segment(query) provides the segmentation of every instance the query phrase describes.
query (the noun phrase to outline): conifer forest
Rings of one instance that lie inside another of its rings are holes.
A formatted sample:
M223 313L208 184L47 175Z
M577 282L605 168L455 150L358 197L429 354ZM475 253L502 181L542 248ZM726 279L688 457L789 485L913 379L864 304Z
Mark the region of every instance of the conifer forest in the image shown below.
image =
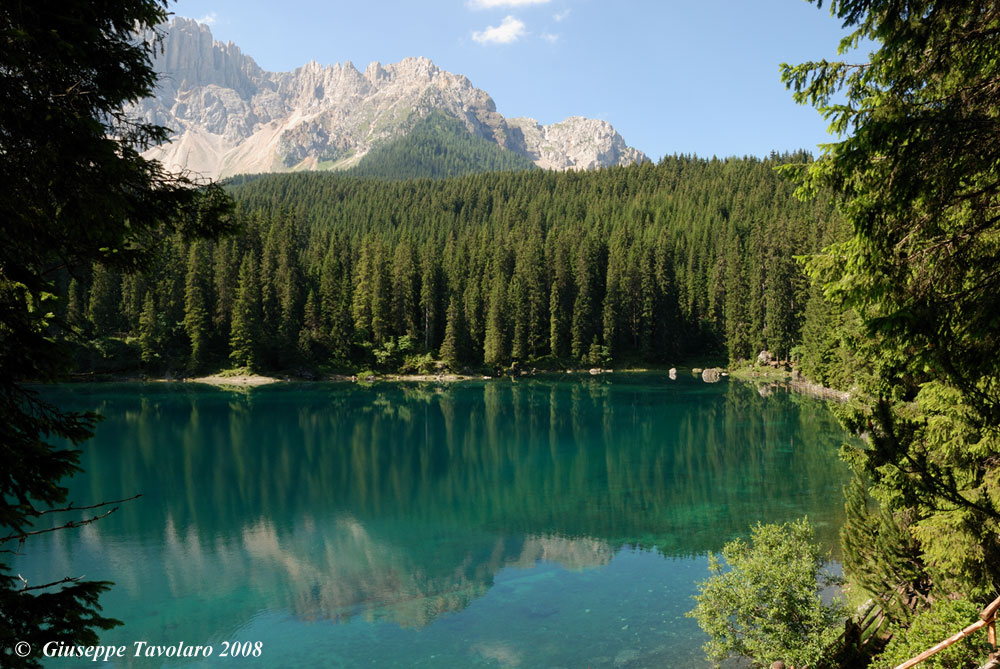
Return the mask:
M236 202L240 234L214 242L165 237L155 270L139 275L119 274L95 264L79 277L66 273L66 320L85 336L77 353L85 369L109 370L127 359L135 369L183 374L229 363L257 371L290 371L307 369L417 371L440 359L452 370L534 365L555 366L667 365L696 355L741 360L768 349L776 358L799 358L823 376L841 348L827 334L832 314L796 259L837 240L840 227L828 198L801 202L774 168L807 155L723 160L674 157L659 162L587 173L495 172L444 179L382 180L330 174L266 175L231 179L228 188Z

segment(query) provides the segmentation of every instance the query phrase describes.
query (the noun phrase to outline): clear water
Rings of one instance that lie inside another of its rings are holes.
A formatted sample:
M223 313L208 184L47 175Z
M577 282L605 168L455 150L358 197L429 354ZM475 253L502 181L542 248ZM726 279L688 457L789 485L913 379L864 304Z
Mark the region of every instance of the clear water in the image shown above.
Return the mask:
M282 384L238 393L187 384L77 385L46 389L46 397L66 408L98 410L107 417L81 456L85 472L71 481L71 498L79 505L143 493L112 516L81 529L44 535L28 543L16 567L34 584L73 574L117 582L102 600L106 613L127 623L101 637L106 644L213 645L215 656L208 661L128 659L121 666L197 666L650 667L706 667L700 645L705 641L694 620L685 617L698 582L707 576L707 555L757 522L786 521L807 514L825 545L834 550L842 513L841 489L848 476L836 453L845 436L823 402L782 392L765 397L744 384L641 374L566 380L502 380L453 384ZM223 641L262 642L260 658L219 659ZM73 666L63 658L48 665Z

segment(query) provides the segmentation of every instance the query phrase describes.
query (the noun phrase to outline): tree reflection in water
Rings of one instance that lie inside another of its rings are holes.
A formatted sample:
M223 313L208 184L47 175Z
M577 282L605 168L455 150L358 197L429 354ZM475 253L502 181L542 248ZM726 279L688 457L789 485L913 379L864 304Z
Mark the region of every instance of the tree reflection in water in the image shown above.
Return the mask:
M808 514L826 545L834 546L842 516L841 489L847 475L836 454L844 435L825 406L813 399L781 393L762 398L753 388L735 382L711 384L656 375L624 375L567 381L521 380L446 385L383 384L367 387L347 383L270 386L239 394L191 385L68 386L50 390L53 399L71 408L95 408L108 417L81 459L86 473L72 482L72 498L81 503L145 493L142 499L76 534L60 532L36 541L22 569L39 581L50 573L77 572L118 582L106 601L107 613L127 620L127 637L174 642L220 628L220 620L242 621L261 611L287 610L301 620L381 620L416 629L485 595L502 569L554 562L571 571L608 566L623 546L653 550L667 557L702 556L757 522L783 521Z

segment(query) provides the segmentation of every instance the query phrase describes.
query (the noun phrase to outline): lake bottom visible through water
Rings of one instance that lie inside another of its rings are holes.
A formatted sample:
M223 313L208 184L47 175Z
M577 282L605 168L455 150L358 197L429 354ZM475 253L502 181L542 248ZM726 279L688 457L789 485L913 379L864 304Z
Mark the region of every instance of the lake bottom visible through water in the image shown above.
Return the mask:
M782 522L808 515L822 544L835 551L847 471L836 455L845 435L823 402L779 391L765 397L748 385L645 373L565 380L501 380L448 384L282 384L238 392L187 384L68 385L43 389L46 398L64 408L97 410L107 416L81 457L84 473L69 481L77 505L144 494L97 524L32 539L14 565L34 583L80 574L117 583L101 600L105 613L126 623L102 635L101 643L129 646L119 666L678 667L708 666L700 646L707 640L687 613L699 582L708 576L707 555L758 522ZM155 647L211 645L210 659L134 657L137 640ZM52 658L45 666L91 666L77 659ZM219 657L234 646L251 656Z

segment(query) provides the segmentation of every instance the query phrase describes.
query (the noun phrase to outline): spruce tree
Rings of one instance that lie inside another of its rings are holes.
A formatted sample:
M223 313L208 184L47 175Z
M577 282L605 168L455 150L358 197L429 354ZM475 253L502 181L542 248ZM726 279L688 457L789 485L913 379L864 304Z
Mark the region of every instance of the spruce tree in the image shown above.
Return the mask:
M500 366L507 362L509 355L509 344L507 310L506 288L502 275L497 275L493 280L486 320L486 326L483 349L483 359L485 364L493 366Z
M221 240L213 246L213 269L212 274L216 299L212 316L212 324L215 331L223 336L228 335L231 329L231 318L237 285L239 264L235 241L230 238ZM221 342L227 346L229 342Z
M597 286L597 252L594 242L588 238L578 251L576 270L576 279L577 293L573 305L571 331L571 356L580 361L585 361L594 337L598 330L598 318L600 299Z
M372 306L375 277L375 260L370 236L366 235L361 244L357 259L354 265L354 279L351 292L352 300L351 312L353 320L353 328L362 339L371 340L372 324Z
M96 416L64 411L46 402L24 382L56 381L66 371L50 296L57 293L58 267L75 274L95 263L108 270L106 279L149 266L163 237L176 229L192 237L218 231L232 203L220 188L197 189L189 179L167 173L159 163L142 158L142 151L167 140L167 130L126 113L124 108L152 94L156 79L151 60L157 44L136 34L152 34L168 18L165 3L149 0L98 3L69 0L62 2L5 2L0 13L0 157L0 182L5 190L0 200L0 295L0 476L0 534L6 537L0 550L0 640L5 666L38 666L40 652L22 658L6 652L21 641L37 649L52 641L85 646L97 645L99 632L118 623L100 613L99 596L112 584L76 578L77 574L45 574L29 559L19 575L10 572L13 554L31 555L31 530L44 507L65 508L67 493L62 479L80 471L78 446L91 436ZM103 335L120 329L116 287L101 288L90 315L98 321ZM75 501L80 506L101 502L101 498Z
M121 299L119 278L107 267L100 263L95 263L93 267L89 302L87 311L89 320L97 336L109 336L116 333L120 330L121 322L119 315L119 307Z
M208 257L203 243L196 242L191 245L188 258L185 288L185 305L184 328L190 342L190 351L188 363L189 370L196 371L202 367L206 360L210 325L207 272Z
M143 300L143 305L140 315L138 337L140 349L140 356L143 364L153 367L160 356L163 336L163 329L152 291L148 291Z
M519 250L515 268L516 273L521 276L525 286L525 298L527 306L526 325L527 348L530 355L537 356L548 345L549 335L549 323L548 314L549 300L543 242L544 236L540 225L535 221Z
M1000 145L994 139L1000 129L996 85L1000 62L996 38L1000 25L996 4L987 1L909 2L839 0L831 8L853 31L843 42L845 48L867 39L877 46L860 65L829 61L784 67L783 77L799 102L815 105L841 136L815 163L788 168L799 174L804 196L826 187L836 192L852 233L811 263L811 272L839 307L855 311L865 337L856 339L856 354L872 365L872 375L862 375L856 401L847 411L847 426L870 437L867 446L848 451L854 468L870 483L871 494L892 514L912 514L908 534L920 543L920 553L941 593L992 597L1000 588L1000 464L995 456L1000 430L1000 284L998 240L1000 233Z
M482 286L486 279L481 275L474 275L469 278L463 294L463 305L465 323L471 347L476 350L482 350L485 338L486 327L485 322L486 318L484 293L487 293Z
M320 317L318 301L314 290L310 288L307 294L303 310L303 321L299 333L297 343L297 353L299 358L305 362L315 364L317 343L320 339Z
M392 266L392 285L391 290L392 320L396 334L416 337L418 332L419 308L419 276L417 270L417 265L411 245L404 240L396 245Z
M438 263L432 248L428 246L424 250L421 260L420 302L419 303L421 323L421 328L425 350L431 350L435 348L438 337L438 323L440 316L440 273Z
M262 314L260 282L255 254L250 250L243 258L238 277L238 286L232 316L232 329L230 339L230 358L236 365L245 367L252 371L258 369L260 362Z
M602 313L602 331L603 339L606 343L609 351L613 353L618 352L618 341L621 331L620 315L622 311L624 301L620 279L622 260L619 255L625 251L620 247L616 247L609 257L606 279L605 278L606 290Z
M744 258L739 238L734 225L729 228L726 248L725 297L724 314L726 342L730 361L746 360L752 357L748 318L748 289L744 267Z
M511 356L513 360L522 362L527 359L529 352L530 307L528 299L527 291L521 277L515 275L510 282L507 301L509 316L513 323L512 330Z
M81 330L86 327L85 295L82 283L74 276L68 285L66 318L67 324L72 330Z
M375 244L375 251L372 258L371 275L371 342L378 347L389 340L393 332L392 305L392 287L389 272L387 252L385 243L380 240Z
M439 355L442 360L453 370L459 370L466 357L466 341L467 335L465 331L464 313L457 297L453 296L449 301L444 338Z
M295 218L288 217L281 228L277 241L277 262L274 279L278 322L276 330L276 358L281 366L286 366L296 360L298 345L298 335L302 328L303 288L304 281L299 261L299 244L295 237Z

